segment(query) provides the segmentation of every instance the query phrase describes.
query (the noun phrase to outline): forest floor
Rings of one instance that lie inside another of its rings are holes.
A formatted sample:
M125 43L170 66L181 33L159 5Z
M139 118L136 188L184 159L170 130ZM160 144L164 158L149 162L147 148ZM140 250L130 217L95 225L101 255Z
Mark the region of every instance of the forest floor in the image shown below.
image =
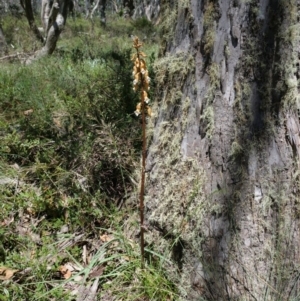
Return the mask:
M167 258L148 247L145 269L141 269L138 211L137 205L139 160L141 149L141 131L140 120L133 115L138 98L132 89L132 44L131 35L137 35L145 42L144 51L148 56L150 76L154 77L151 67L158 54L159 45L158 30L144 18L131 21L115 16L109 16L105 29L95 22L79 18L69 19L53 55L26 66L22 63L26 57L41 47L30 31L26 19L9 16L1 21L7 44L7 50L0 58L1 69L0 76L0 196L1 200L0 233L0 300L77 300L177 300L177 288L165 275L162 264Z

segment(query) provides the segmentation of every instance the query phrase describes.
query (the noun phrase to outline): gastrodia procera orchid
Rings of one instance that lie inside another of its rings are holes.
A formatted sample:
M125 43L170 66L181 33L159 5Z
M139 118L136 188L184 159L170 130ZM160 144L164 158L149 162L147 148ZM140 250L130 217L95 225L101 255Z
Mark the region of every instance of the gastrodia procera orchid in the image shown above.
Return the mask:
M141 115L142 123L142 158L141 181L141 186L139 198L140 202L139 208L140 210L140 229L141 251L141 268L144 269L144 233L145 229L144 220L144 201L145 187L146 153L147 146L146 133L146 115L151 116L152 112L150 107L148 104L149 100L147 92L149 89L150 77L148 76L148 72L146 63L144 59L147 56L139 50L142 45L139 41L138 37L133 37L133 46L136 50L136 53L132 56L133 66L133 75L134 79L133 84L133 89L136 91L140 91L140 102L136 105L136 109L134 112L136 116Z
M133 46L136 50L132 57L133 65L133 72L132 72L134 80L133 81L133 90L136 91L141 90L141 102L136 106L135 115L139 116L143 110L149 116L151 116L151 110L148 105L149 101L150 101L148 97L147 92L150 88L150 82L151 80L148 73L147 66L145 59L146 55L144 52L140 51L140 48L143 44L139 41L138 37L133 37Z

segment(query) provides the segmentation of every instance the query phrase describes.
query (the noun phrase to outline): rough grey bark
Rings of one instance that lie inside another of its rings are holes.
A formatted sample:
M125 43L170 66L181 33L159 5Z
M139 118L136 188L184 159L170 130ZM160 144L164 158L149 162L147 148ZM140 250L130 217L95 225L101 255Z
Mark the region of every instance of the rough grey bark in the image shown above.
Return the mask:
M42 0L41 7L41 19L43 27L45 33L47 33L48 23L51 10L53 4L53 0L52 2L52 4L50 0Z
M142 0L137 2L135 6L135 10L133 16L133 18L144 16L150 21L154 21L154 22L158 20L160 11L160 0Z
M298 94L300 72L298 58L300 49L299 38L299 0L179 0L164 2L163 28L166 41L165 50L155 66L157 81L157 103L152 107L156 114L147 163L146 213L150 229L146 237L147 242L177 262L177 266L166 266L170 278L177 282L182 300L300 300L299 267L300 262L299 179L298 165L300 153L299 99ZM177 270L179 279L175 277Z

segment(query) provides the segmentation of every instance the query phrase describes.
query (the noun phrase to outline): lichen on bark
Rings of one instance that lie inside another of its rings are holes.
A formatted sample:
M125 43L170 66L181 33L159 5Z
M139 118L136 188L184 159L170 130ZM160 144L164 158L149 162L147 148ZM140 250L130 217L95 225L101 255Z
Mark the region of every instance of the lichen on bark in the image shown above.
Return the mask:
M242 1L192 0L181 5L176 0L172 7L177 24L170 24L172 35L165 35L166 42L162 56L157 63L158 85L156 104L157 114L147 163L150 167L147 186L147 215L151 230L147 238L159 250L170 248L170 255L177 263L168 270L179 269L178 286L184 300L281 300L297 298L300 285L296 271L299 264L300 246L297 238L299 234L299 181L298 164L300 153L300 129L298 112L299 66L297 59L299 52L299 37L298 33L300 1L292 0L286 1L280 0ZM170 73L170 62L183 57ZM189 57L193 58L192 68L188 68Z

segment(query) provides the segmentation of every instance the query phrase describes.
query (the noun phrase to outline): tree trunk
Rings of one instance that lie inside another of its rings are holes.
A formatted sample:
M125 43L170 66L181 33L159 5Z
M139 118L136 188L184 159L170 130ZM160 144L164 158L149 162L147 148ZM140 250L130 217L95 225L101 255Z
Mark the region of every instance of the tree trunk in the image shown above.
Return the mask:
M30 28L33 32L38 40L43 43L44 41L44 39L41 33L35 23L33 9L31 2L31 0L20 0L20 3L25 12Z
M158 101L152 108L157 114L147 161L146 215L151 229L146 236L147 243L156 245L163 254L169 246L172 251L170 255L177 264L179 275L178 286L182 300L299 300L300 288L298 267L300 263L300 204L299 200L300 180L298 169L300 150L299 102L298 93L300 72L298 59L300 47L298 35L300 0L179 0L163 2L164 12L162 28L165 40L165 50L155 67L158 88L156 92ZM174 267L166 266L170 278L174 278Z
M96 10L98 10L99 11L100 19L101 24L104 25L106 24L106 0L97 0L95 3L93 8L90 14L90 18L93 19L93 16Z
M64 28L66 21L68 13L69 5L69 0L64 0L54 1L52 5L51 5L49 0L43 0L42 3L41 16L44 29L46 34L46 38L45 45L26 61L26 64L30 64L35 60L48 55L52 54L56 47L56 44L61 33Z
M146 16L146 18L150 21L154 21L154 22L158 20L160 11L160 0L138 0L140 1L136 1L135 10L133 16L133 18L141 17L142 16Z
M5 35L4 37L2 26L0 21L0 53L4 53L6 51L7 47L6 41L5 39Z
M90 14L91 6L90 0L85 0L85 17L88 18Z
M124 16L126 18L131 18L133 15L135 6L134 5L133 0L123 0L123 4Z

